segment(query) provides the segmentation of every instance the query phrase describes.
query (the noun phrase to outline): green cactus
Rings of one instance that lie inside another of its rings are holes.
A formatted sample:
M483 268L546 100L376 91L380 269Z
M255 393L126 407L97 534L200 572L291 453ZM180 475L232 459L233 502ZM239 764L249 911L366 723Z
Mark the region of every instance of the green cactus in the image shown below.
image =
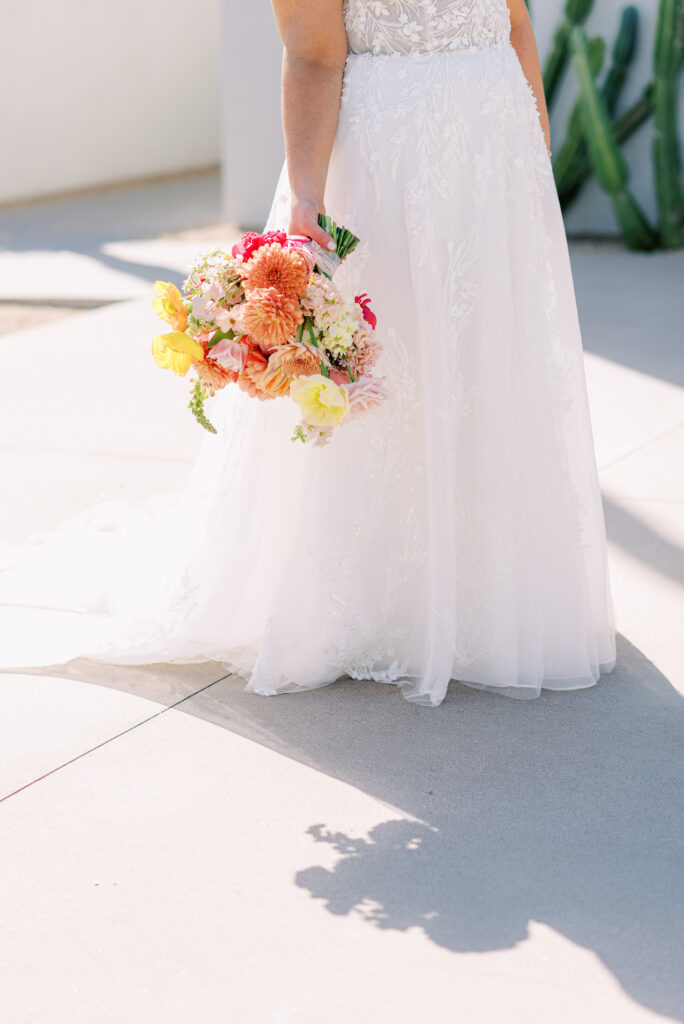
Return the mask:
M638 9L632 5L623 9L611 56L611 64L602 87L602 91L609 115L613 116L631 63L636 49L639 21Z
M654 73L655 81L653 154L660 241L663 248L674 248L682 244L682 217L684 209L681 180L682 161L678 137L678 105L677 92L684 54L684 0L660 0L658 11L654 52Z
M566 0L563 19L556 31L554 36L551 50L544 66L543 75L543 83L547 106L550 111L568 63L569 55L569 40L573 28L584 23L590 12L593 5L593 0Z
M581 104L578 98L568 122L565 141L554 161L554 173L562 209L566 208L577 196L590 170L587 160L587 151L582 129ZM638 26L638 11L631 6L623 9L611 54L611 63L601 88L609 114L613 114L623 87L628 69L635 52ZM593 71L596 58L597 40L590 40L589 60ZM594 77L598 77L600 66L594 72Z
M654 106L654 83L650 82L646 87L639 99L613 122L612 131L615 142L620 145L635 133L652 115ZM557 179L559 196L562 208L566 208L579 192L579 188L592 173L592 165L585 146L564 174L562 180Z
M587 151L584 139L581 98L577 98L568 119L565 139L553 161L553 170L557 188L560 196L567 190L566 181L572 170L573 165L581 155ZM602 68L605 52L605 43L603 39L597 37L588 40L588 60L592 76L595 80Z
M600 184L610 197L618 224L629 247L634 249L649 250L656 246L657 238L628 188L629 175L626 163L613 136L605 100L595 84L590 65L588 41L585 32L577 26L571 33L570 42L573 65L577 78L580 92L583 126L591 161Z

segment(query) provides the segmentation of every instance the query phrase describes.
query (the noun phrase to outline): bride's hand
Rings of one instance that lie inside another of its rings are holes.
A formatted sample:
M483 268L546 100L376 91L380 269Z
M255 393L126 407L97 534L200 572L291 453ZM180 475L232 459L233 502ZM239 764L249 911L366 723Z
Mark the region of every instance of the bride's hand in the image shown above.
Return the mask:
M320 244L324 248L334 252L336 246L330 235L321 228L317 222L318 213L325 213L324 206L311 199L293 197L288 232L290 234L308 236Z

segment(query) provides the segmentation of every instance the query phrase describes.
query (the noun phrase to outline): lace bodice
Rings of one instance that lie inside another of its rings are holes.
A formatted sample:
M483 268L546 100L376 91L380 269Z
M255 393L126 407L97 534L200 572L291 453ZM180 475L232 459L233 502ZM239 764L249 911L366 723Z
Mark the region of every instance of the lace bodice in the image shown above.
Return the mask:
M510 22L506 0L344 0L344 15L350 50L355 53L390 54L430 53L460 50L476 50L505 45L509 39Z

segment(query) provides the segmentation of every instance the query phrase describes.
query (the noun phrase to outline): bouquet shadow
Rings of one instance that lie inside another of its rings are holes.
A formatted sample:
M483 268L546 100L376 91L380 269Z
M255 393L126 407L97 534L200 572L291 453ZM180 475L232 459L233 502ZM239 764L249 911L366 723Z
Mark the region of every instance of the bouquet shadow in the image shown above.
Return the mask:
M684 983L679 969L684 941L681 874L684 702L656 667L621 637L616 669L593 689L567 694L544 693L538 700L519 702L453 684L438 710L405 704L394 686L346 681L305 693L262 699L243 692L241 680L228 679L183 705L187 711L266 745L394 805L415 820L383 822L362 839L337 832L334 822L314 822L309 831L315 841L333 846L340 857L332 870L315 863L302 866L294 881L334 914L360 913L373 927L400 930L419 927L439 946L462 953L506 949L527 938L530 922L544 923L576 944L596 953L632 998L658 1013L684 1021Z
M632 998L657 1013L684 1021L684 987L680 969L684 935L681 876L684 702L656 667L621 636L616 669L592 689L566 694L544 692L536 701L514 701L452 683L444 703L437 710L406 703L394 686L346 680L308 692L264 698L245 692L242 679L223 675L220 665L120 668L73 661L65 674L149 698L251 739L405 811L407 819L379 822L365 838L337 832L334 822L312 822L309 832L315 841L333 846L339 857L332 870L315 862L303 864L294 881L334 915L360 914L374 927L403 931L418 926L438 946L461 953L508 949L525 939L533 922L542 923L598 956ZM41 672L65 676L64 667Z

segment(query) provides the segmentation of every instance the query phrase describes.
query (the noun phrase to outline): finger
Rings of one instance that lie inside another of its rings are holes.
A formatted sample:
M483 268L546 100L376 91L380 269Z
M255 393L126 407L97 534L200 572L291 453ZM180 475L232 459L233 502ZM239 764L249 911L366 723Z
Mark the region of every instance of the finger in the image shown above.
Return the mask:
M311 238L328 251L333 251L336 249L336 245L332 237L317 224L311 224L309 233Z

